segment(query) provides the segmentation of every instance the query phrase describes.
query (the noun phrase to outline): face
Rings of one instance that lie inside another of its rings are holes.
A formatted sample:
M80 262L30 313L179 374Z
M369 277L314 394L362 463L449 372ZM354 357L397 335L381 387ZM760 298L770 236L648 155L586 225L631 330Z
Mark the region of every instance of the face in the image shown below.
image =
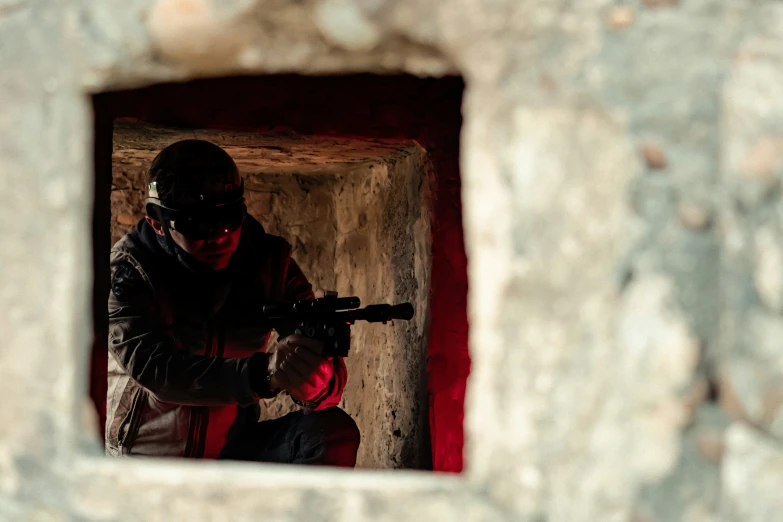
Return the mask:
M227 267L233 254L237 249L242 229L241 225L238 229L231 231L225 230L215 238L204 240L190 238L174 230L170 230L171 236L175 243L199 262L215 270L221 270ZM147 216L146 220L158 235L165 236L162 224L155 219Z

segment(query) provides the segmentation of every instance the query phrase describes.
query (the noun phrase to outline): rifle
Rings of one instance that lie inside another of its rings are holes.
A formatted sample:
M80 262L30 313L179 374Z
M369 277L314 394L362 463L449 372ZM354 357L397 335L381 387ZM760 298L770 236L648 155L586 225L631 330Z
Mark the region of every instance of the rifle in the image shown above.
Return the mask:
M360 309L361 301L357 296L339 298L336 292L325 292L324 297L311 300L303 300L292 303L270 303L263 306L263 312L266 317L265 323L278 332L291 332L320 340L324 345L323 356L347 356L350 349L350 327L357 321L386 324L394 319L409 320L414 316L414 307L408 302L395 305L381 304L370 305Z

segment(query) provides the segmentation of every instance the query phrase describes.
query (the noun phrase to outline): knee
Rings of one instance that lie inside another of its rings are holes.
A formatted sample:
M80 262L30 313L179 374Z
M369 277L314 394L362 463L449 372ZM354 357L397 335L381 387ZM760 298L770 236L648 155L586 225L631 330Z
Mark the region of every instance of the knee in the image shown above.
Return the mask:
M360 432L355 422L347 413L336 407L332 407L302 416L299 427L302 433L300 441L300 458L294 458L293 462L336 466L341 467L355 467L360 441Z

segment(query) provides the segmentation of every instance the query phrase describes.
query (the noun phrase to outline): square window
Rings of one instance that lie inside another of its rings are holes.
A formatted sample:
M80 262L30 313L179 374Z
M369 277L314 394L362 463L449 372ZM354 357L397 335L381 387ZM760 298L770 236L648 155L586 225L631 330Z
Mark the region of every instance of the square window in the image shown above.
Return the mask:
M460 471L462 467L462 410L469 365L466 316L467 276L462 232L458 158L462 81L458 78L424 80L411 77L362 75L318 78L295 76L224 78L98 94L93 99L96 117L95 292L95 344L92 357L91 395L105 423L108 326L105 298L110 289L109 248L143 221L147 170L154 156L166 145L184 139L203 139L221 146L236 162L244 182L248 212L270 234L282 237L293 246L292 255L317 292L336 289L341 296L356 295L365 304L410 301L417 310L411 322L397 321L391 326L359 324L353 327L352 350L346 361L349 380L339 405L356 421L362 435L357 464L359 468L406 468ZM298 408L286 397L262 402L262 421L276 418ZM127 420L119 429L125 434L133 429ZM207 429L189 422L188 432Z

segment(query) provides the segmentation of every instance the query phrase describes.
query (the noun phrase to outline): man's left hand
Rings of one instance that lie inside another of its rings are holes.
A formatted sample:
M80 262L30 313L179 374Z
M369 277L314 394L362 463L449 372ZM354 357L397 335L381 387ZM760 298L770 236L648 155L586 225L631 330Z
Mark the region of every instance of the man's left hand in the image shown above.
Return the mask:
M291 335L281 340L269 351L270 361L271 380L273 385L286 391L295 399L301 402L307 402L316 401L324 395L334 374L334 365L331 357L324 357L320 355L323 350L323 342L299 335Z

